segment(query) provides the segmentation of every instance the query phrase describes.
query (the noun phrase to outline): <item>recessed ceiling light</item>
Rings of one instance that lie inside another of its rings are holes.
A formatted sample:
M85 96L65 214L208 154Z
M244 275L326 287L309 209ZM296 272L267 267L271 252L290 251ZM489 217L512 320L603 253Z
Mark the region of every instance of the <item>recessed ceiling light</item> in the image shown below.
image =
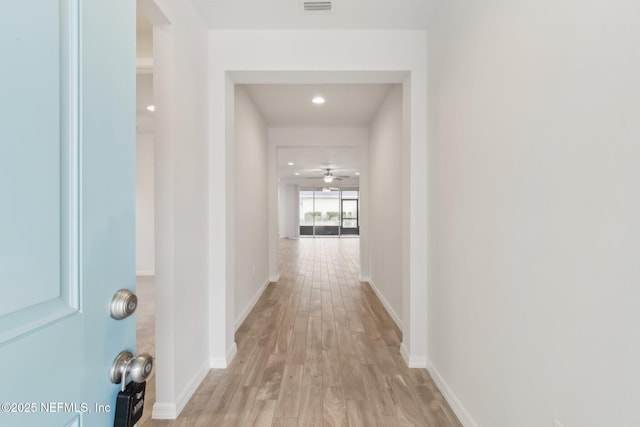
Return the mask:
M288 164L287 162L288 166L293 166L294 164L294 162L288 162Z
M294 174L294 175L298 176L301 174L297 172L295 173Z
M359 172L355 172L355 175L358 176L361 174Z
M145 108L149 111L154 112L155 110L155 105L149 105Z
M315 104L319 104L317 105L323 104L325 103L325 99L321 96L317 96L313 98L312 101Z

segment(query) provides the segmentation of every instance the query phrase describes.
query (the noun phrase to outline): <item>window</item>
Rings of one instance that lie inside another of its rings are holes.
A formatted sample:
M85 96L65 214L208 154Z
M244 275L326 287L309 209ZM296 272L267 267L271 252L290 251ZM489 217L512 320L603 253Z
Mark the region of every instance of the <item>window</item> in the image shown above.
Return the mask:
M300 214L299 223L301 236L325 236L350 234L351 235L359 235L358 209L359 199L359 190L347 189L349 190L332 190L328 191L316 190L303 190L299 191L300 205Z

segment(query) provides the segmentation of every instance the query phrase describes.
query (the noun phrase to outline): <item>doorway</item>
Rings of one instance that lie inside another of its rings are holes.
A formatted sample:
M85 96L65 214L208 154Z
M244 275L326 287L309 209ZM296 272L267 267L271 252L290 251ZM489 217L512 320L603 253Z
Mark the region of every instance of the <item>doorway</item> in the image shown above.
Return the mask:
M409 96L405 97L404 145L407 149L404 160L407 164L402 175L408 185L402 187L405 202L402 210L403 224L414 227L415 233L404 232L403 251L409 261L421 259L426 246L423 229L426 207L422 193L425 189L426 175L422 163L427 151L422 145L427 130L423 125L426 108L423 95L426 79L423 67L426 61L414 52L425 43L422 36L409 34L367 33L352 37L348 34L339 34L338 43L329 51L318 46L325 46L327 34L305 32L294 37L295 45L309 43L314 49L304 48L292 56L292 49L277 49L284 41L270 33L238 33L244 38L240 44L227 33L210 30L207 35L208 44L217 48L209 52L209 61L203 61L208 75L205 111L209 111L206 136L208 145L203 157L207 160L208 200L222 200L222 205L212 205L208 215L208 240L196 254L207 253L208 266L194 273L204 276L208 273L209 286L206 313L208 317L208 356L212 367L226 367L235 355L234 329L237 311L234 304L235 248L233 237L236 215L233 199L236 195L234 161L234 84L274 84L279 82L316 83L404 83L403 89ZM269 279L277 282L278 227L276 151L287 142L274 142L270 140L269 153L267 226L269 230ZM426 272L420 262L407 262L402 285L405 301L423 304L426 299L424 288ZM408 303L403 313L406 339L403 353L407 358L414 353L421 357L423 345L409 347L408 340L415 338L411 343L421 343L427 339L419 328L410 328L410 323L424 325L424 308L411 310ZM366 279L369 272L368 239L368 216L359 214L361 279ZM175 360L187 366L195 366L184 361L185 345L168 348L175 358L165 358L163 363L173 365ZM165 402L167 417L183 406L174 397L159 396L159 402ZM178 306L174 297L181 297L180 293L168 292L164 300L158 300L158 308L164 313L166 307ZM174 317L166 319L162 315L162 324L158 325L158 351L168 347L162 338L164 322L174 326ZM366 212L370 187L363 170L362 211ZM293 136L295 129L280 128L269 130L269 137ZM388 50L368 57L371 46L380 46ZM203 348L188 353L199 363ZM318 72L298 72L307 69L305 65L318 64ZM189 336L199 337L204 327L190 330ZM315 146L319 142L297 137L299 141ZM166 377L158 364L158 382ZM158 263L158 279L165 263ZM256 51L267 51L269 55L255 55ZM353 50L362 51L362 55L352 56ZM202 310L191 317L199 320ZM179 51L170 51L182 59ZM202 307L202 297L195 301ZM168 179L169 174L164 175L157 179ZM359 72L334 71L351 69ZM182 102L190 107L194 102ZM179 324L175 330L184 331ZM388 72L389 69L405 71ZM190 394L188 386L184 395Z
M359 235L359 206L358 191L343 191L342 195L340 235ZM344 198L346 197L352 197L350 198Z

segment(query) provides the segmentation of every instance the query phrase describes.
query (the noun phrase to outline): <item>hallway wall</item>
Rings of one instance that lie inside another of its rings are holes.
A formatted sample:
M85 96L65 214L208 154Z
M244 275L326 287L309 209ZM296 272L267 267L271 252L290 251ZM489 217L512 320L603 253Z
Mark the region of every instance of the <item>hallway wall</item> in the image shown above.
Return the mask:
M368 213L372 232L370 236L370 283L400 328L402 328L403 310L402 289L403 277L403 193L402 189L403 183L403 114L402 87L394 84L371 124L369 131L369 159L370 193Z
M207 31L190 2L176 2L172 0L157 0L158 5L171 24L154 26L154 100L156 107L155 181L156 185L156 311L156 347L157 357L156 372L157 394L153 414L154 418L173 418L180 412L210 368L208 325L209 320L208 305L209 286L208 255L208 163Z
M299 237L299 194L297 185L284 182L279 182L278 189L278 201L279 231L279 238L295 238Z
M236 187L235 204L235 328L239 327L269 282L268 277L268 256L267 151L267 129L265 121L242 86L235 86L235 183Z
M566 427L640 426L640 341L638 337L640 289L640 167L640 78L640 4L637 0L551 1L510 0L477 2L452 0L444 1L428 35L429 73L429 301L429 366L453 406L466 409L466 426L525 427L553 426L554 417Z

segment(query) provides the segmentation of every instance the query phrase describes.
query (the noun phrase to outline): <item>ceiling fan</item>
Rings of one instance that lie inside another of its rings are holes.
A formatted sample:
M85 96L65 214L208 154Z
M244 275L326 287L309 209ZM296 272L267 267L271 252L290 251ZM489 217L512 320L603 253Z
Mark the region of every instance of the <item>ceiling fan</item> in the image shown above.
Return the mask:
M321 169L325 171L324 175L322 177L323 181L328 184L332 183L334 180L339 181L349 178L349 176L335 176L331 171L333 170L330 168L324 168L326 169ZM319 177L309 177L306 179L319 179Z

